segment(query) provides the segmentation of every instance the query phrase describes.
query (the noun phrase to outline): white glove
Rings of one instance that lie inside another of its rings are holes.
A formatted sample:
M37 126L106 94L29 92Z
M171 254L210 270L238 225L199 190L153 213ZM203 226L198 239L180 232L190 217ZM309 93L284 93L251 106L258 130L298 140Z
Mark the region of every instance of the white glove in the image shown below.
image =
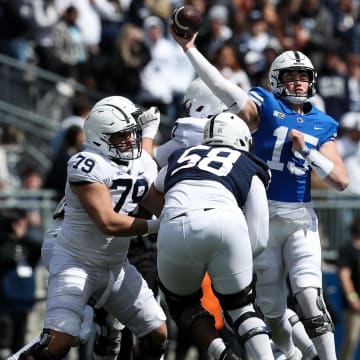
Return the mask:
M142 137L147 137L153 139L154 139L157 133L160 122L160 113L157 107L153 106L148 109L138 116L138 122L140 125L142 129Z

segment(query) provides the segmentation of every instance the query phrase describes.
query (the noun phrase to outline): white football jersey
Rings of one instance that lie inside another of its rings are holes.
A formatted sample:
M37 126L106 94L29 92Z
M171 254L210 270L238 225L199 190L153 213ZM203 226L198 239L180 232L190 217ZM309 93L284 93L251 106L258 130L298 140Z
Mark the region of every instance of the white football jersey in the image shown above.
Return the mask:
M112 199L113 207L116 212L131 215L135 215L138 210L138 205L147 192L157 173L157 165L150 155L144 151L139 159L129 162L128 166L118 164L92 149L88 148L76 154L68 161L68 178L65 191L66 203L66 209L64 221L58 240L58 244L82 259L85 263L94 264L100 267L107 267L121 263L126 257L130 238L104 235L83 208L78 197L72 192L69 183L90 182L105 184L109 189Z
M162 167L166 165L169 157L171 153L178 149L201 144L203 140L203 135L204 129L206 122L210 119L206 118L201 118L187 117L185 118L180 118L175 121L171 133L171 139L167 142L161 145L154 150L154 157L159 166Z

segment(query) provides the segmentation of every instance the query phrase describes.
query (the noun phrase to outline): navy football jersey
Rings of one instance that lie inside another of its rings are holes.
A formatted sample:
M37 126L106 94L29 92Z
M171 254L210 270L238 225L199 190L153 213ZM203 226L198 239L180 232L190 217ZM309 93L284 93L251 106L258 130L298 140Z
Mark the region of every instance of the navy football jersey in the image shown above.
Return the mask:
M239 207L243 207L246 201L253 176L258 175L263 182L265 187L269 184L270 176L266 164L251 154L228 147L200 145L183 149L179 149L172 153L168 161L168 167L165 179L165 193L175 184L183 180L210 180L218 182L234 194Z
M304 114L300 114L290 108L284 100L276 97L270 92L261 87L257 87L250 90L249 95L256 104L260 115L260 121L259 128L253 133L254 147L254 153L260 158L265 161L271 170L272 176L272 180L268 189L268 198L272 200L286 202L307 202L311 201L311 166L298 152L293 150L291 140L288 139L290 129L296 129L304 133L304 138L306 145L310 148L318 149L326 142L336 140L338 124L336 120L320 111L310 103L305 103L305 108L307 107L308 112Z

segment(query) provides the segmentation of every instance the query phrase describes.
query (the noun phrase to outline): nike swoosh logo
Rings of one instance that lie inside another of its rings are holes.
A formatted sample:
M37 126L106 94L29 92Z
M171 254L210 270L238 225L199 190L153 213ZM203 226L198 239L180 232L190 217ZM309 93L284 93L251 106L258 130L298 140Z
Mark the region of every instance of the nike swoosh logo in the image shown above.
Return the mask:
M138 172L138 175L140 175L144 174L144 170L143 172Z
M315 126L314 129L315 130L321 130L324 128Z

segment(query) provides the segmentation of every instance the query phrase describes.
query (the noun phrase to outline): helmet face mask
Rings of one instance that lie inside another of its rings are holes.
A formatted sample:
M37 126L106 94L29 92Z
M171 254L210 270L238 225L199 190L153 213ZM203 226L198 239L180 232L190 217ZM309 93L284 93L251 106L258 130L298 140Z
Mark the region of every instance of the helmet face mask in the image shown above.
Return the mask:
M117 132L109 135L109 152L117 154L113 158L127 161L128 160L133 160L141 156L141 131L139 126L135 126L131 129Z
M228 146L239 150L250 151L252 146L252 137L249 129L246 123L238 116L229 112L225 112L215 115L205 123L203 144L205 145Z
M317 74L309 58L299 51L285 51L276 58L275 59L272 64L269 71L269 81L273 94L284 99L294 104L300 104L305 102L310 98L314 96L316 92L316 82ZM290 93L283 81L283 76L285 72L291 72L295 71L299 72L304 71L308 74L308 88L307 92L299 94L294 93Z
M198 118L208 118L224 111L227 109L226 105L218 98L214 95L204 82L199 78L194 79L186 91L184 95L183 103L186 112L188 116Z
M101 153L112 160L123 160L127 161L135 159L141 156L141 130L136 120L136 115L139 110L131 101L126 98L118 96L114 96L102 100L94 105L87 118L84 124L84 128L86 140L86 144L90 147Z

